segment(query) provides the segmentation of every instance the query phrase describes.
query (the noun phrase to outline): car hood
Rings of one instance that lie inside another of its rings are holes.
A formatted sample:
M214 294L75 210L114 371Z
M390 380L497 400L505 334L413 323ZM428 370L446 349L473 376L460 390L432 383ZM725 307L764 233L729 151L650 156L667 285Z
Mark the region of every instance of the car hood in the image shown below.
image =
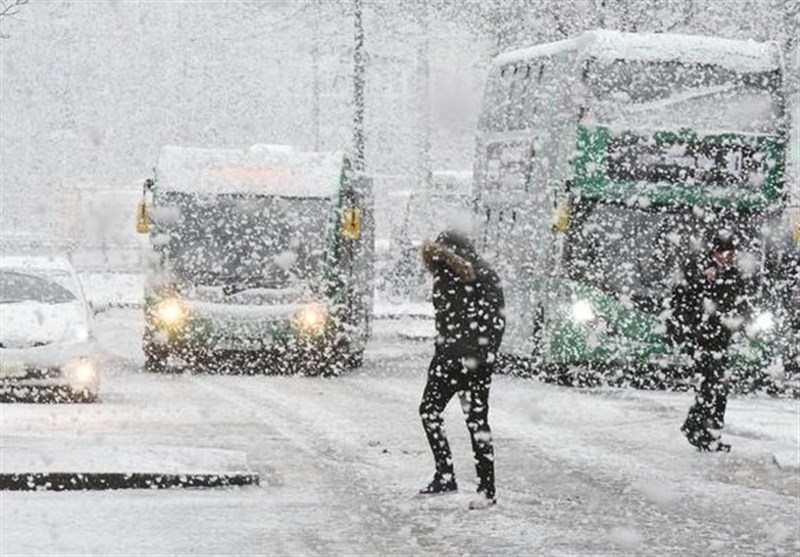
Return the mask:
M3 348L22 348L86 341L89 333L89 323L87 313L80 302L53 304L26 302L0 304L0 342Z

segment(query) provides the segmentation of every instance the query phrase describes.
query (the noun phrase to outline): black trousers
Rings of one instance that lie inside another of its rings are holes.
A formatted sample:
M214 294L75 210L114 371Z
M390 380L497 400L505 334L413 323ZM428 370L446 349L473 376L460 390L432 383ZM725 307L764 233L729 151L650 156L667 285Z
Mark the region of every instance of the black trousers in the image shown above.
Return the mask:
M696 394L695 402L690 409L686 420L683 425L682 430L692 444L700 448L707 448L713 443L719 440L724 423L724 417L727 403L728 389L727 383L724 379L724 374L726 367L726 359L724 355L705 350L700 350L695 355L696 361L694 374L703 376L700 387Z
M423 426L434 458L437 475L453 475L452 455L446 435L441 414L455 394L459 394L471 440L476 470L479 480L479 489L483 491L490 497L495 497L494 455L491 433L488 421L489 401L492 368L490 364L480 363L468 370L460 358L450 357L437 352L430 363L427 380L419 410Z

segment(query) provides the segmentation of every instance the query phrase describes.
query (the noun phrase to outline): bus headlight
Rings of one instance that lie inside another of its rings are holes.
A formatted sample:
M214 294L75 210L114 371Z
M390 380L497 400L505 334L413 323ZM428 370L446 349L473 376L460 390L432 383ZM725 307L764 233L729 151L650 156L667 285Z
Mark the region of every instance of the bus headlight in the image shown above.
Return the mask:
M67 379L72 386L78 389L95 388L98 382L98 367L97 362L94 358L88 357L81 357L70 361L65 367L65 374Z
M320 334L324 329L327 318L327 311L321 304L312 303L304 306L294 315L294 322L297 328L304 333L309 334Z
M582 300L582 299L574 302L571 307L571 314L572 320L578 323L588 323L596 318L596 313L592 304L587 300Z
M179 299L174 297L164 299L158 303L155 309L155 315L159 322L165 326L172 327L179 325L187 319L189 311L186 304Z
M746 325L746 332L750 337L755 336L772 331L775 327L776 323L774 314L769 311L763 311L756 313L752 320Z

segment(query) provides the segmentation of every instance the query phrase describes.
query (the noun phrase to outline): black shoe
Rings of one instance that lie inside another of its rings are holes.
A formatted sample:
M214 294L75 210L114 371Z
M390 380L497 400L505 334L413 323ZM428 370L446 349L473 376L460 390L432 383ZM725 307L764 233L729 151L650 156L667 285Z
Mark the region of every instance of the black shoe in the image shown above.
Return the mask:
M698 429L689 425L689 420L687 420L680 429L680 430L686 438L689 443L699 451L709 451L714 440L708 432L702 429Z
M730 443L724 443L721 441L714 440L712 441L704 441L701 443L694 443L690 440L688 441L697 448L697 450L703 453L727 453L731 452L731 447Z
M419 491L419 495L437 495L456 492L458 488L453 474L442 474L436 473L430 483L426 487Z
M489 499L495 500L495 490L493 486L489 487L487 484L479 483L476 491L479 496L483 496Z

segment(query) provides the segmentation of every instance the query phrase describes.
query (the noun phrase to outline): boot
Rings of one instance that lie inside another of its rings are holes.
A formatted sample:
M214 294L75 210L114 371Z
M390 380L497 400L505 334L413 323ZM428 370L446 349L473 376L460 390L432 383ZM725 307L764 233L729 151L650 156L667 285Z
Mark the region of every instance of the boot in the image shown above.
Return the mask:
M432 495L439 495L458 491L457 484L455 480L454 474L450 473L441 474L437 471L434 475L432 480L426 487L419 491L419 495L425 496Z

